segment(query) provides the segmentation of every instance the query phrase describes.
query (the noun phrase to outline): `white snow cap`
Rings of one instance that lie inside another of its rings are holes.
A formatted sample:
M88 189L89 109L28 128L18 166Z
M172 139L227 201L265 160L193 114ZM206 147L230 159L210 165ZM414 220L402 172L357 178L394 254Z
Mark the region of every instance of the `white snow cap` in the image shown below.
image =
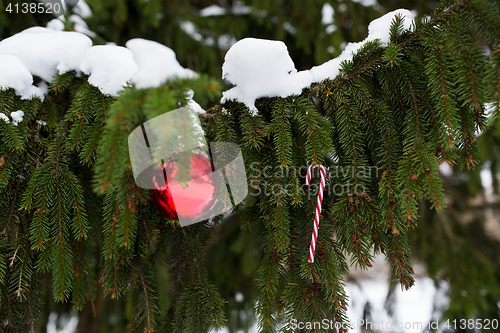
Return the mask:
M333 78L339 74L340 65L342 61L347 60L347 61L352 60L352 54L358 50L364 43L378 39L381 41L382 45L389 43L390 39L389 30L393 19L397 14L404 19L403 23L404 29L410 29L412 25L415 15L413 12L405 9L399 9L388 13L379 18L372 21L368 27L368 36L364 41L353 43L348 43L341 55L319 66L313 67L310 71L312 75L312 82L319 82L327 78Z
M0 41L0 54L10 54L18 57L31 74L36 75L48 82L52 79L53 75L58 72L63 73L72 70L78 70L87 50L92 46L92 41L85 35L75 32L54 31L50 29L39 27L34 27L25 30L13 36Z
M130 40L126 43L127 48L114 45L92 46L92 41L82 33L57 31L64 28L64 23L59 19L54 19L47 25L51 29L38 27L31 28L4 40L0 41L0 88L14 88L23 99L27 99L34 95L40 97L43 101L45 87L42 83L40 87L32 86L33 80L32 74L40 77L49 83L56 72L63 73L70 70L82 71L86 74L90 74L89 83L99 88L102 93L117 96L119 91L130 81L134 82L138 88L145 88L156 87L173 77L186 78L193 78L199 76L196 72L182 67L177 60L173 50L157 42L138 38ZM73 14L70 18L83 33L88 33L85 23L80 17Z
M236 99L248 106L252 110L256 110L254 103L257 98L276 96L285 97L294 94L300 94L303 87L310 85L311 81L311 74L307 71L297 72L293 62L289 55L286 45L280 41L274 41L251 38L246 38L234 44L228 51L225 57L225 61L222 67L223 78L237 86L223 93L222 101L232 99Z
M400 16L403 20L403 28L408 31L412 26L416 14L414 11L410 11L406 9L398 9L391 12L387 13L381 17L372 21L368 27L369 35L363 42L373 41L378 38L385 44L390 43L390 37L389 33L390 27L395 16Z
M28 99L33 95L40 97L43 101L43 92L37 87L33 86L33 78L26 66L15 56L10 55L0 54L0 89L6 89L11 88L15 89L17 95L20 95L22 99Z
M284 97L294 94L300 94L303 88L310 86L314 82L320 82L327 78L335 78L339 73L340 65L343 60L352 60L352 54L358 50L364 43L380 39L382 47L390 41L389 30L393 19L397 14L404 19L403 23L404 29L410 29L416 14L405 9L398 9L383 16L371 22L368 28L369 34L365 40L355 43L349 43L340 56L321 65L305 71L297 72L293 62L288 53L286 45L282 42L250 38L243 39L234 44L228 51L222 69L224 78L236 86L224 92L221 102L231 99L235 99L243 103L255 112L255 100L260 97ZM326 5L326 13L329 18L333 12Z
M129 40L125 46L132 52L134 60L137 62L139 71L133 78L133 82L135 83L137 88L145 88L156 87L163 83L169 79L174 77L185 78L197 77L197 74L192 70L183 68L178 62L174 51L166 46L156 42L139 38Z
M102 93L117 96L119 91L138 73L139 69L130 50L124 47L108 45L102 45L98 46L94 46L87 50L85 58L79 68L85 73L90 75L88 82L93 85L99 88Z

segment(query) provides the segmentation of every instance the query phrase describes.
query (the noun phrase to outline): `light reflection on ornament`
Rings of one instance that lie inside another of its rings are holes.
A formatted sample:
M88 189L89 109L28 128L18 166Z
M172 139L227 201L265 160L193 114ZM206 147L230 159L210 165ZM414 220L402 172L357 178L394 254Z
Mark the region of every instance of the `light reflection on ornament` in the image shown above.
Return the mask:
M178 176L179 166L176 162L177 154L170 157L168 161L163 164L163 173L159 170L152 173L152 179L155 189L149 190L152 201L158 210L172 219L179 220L178 211L189 213L185 216L180 217L184 219L194 219L200 216L212 207L215 201L219 183L218 178L214 177L210 177L213 171L212 164L208 158L200 154L196 154L190 157L190 169L189 173L190 181L182 183L178 181Z

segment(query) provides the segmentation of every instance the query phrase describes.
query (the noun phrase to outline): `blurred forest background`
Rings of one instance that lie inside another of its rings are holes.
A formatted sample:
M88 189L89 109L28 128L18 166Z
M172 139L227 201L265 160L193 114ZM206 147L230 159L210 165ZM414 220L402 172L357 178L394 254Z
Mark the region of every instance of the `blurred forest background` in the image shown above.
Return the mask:
M427 0L386 0L379 3L375 0L246 0L242 1L222 0L82 0L70 13L65 14L65 30L87 33L94 40L94 45L110 43L124 45L129 39L139 37L157 41L173 49L181 65L220 79L225 53L236 41L246 37L266 38L285 42L298 70L308 69L339 55L348 42L363 40L367 35L369 22L387 12L400 8L414 10L420 15L430 14L436 6L436 2ZM437 286L445 285L449 299L444 317L455 319L466 318L500 318L500 207L498 174L500 166L500 125L495 115L490 115L490 128L477 136L480 149L477 167L473 170L465 170L458 166L442 165L442 173L447 195L447 210L438 213L430 209L429 204L422 202L418 227L410 234L413 260L422 264ZM255 235L241 231L238 216L230 216L222 226L213 230L213 243L207 256L207 264L212 280L227 301L226 313L229 332L246 331L253 325L253 294L256 268L258 260L253 240ZM118 301L113 301L102 296L87 306L80 315L78 332L121 332L124 324L122 313L128 312L133 299L125 297ZM0 0L0 39L6 38L31 26L45 26L55 18L51 15L7 14L4 9L12 1ZM70 313L71 304L55 304L50 293L46 292L44 317L47 321L51 312ZM392 291L400 286L392 283L387 296L389 306ZM165 282L160 288L169 289L166 273ZM205 109L213 106L199 100Z

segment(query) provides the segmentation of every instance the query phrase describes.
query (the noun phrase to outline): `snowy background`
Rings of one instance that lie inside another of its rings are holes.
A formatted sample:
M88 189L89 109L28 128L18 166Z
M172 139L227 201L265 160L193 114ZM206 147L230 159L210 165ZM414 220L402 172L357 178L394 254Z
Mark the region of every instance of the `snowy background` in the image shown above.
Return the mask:
M368 317L374 328L381 323L392 322L395 328L399 322L414 327L414 322L427 328L429 321L440 318L441 310L447 306L448 302L446 295L447 286L444 282L437 288L429 277L425 276L423 267L417 264L414 267L417 276L414 287L407 291L402 291L399 285L395 287L392 295L388 300L389 286L389 265L385 262L384 258L379 256L374 260L373 267L368 271L362 271L353 270L346 280L346 291L349 298L349 305L347 313L350 321L355 323L364 317ZM71 316L65 315L58 319L57 314L51 313L47 327L47 333L74 333L79 320L76 315ZM410 328L401 330L380 330L380 332L391 332L420 333L424 330ZM349 332L356 333L362 333L360 327L355 327ZM258 328L256 323L249 332L258 333ZM227 333L226 329L212 332ZM364 316L365 311L369 311L370 315ZM60 327L56 324L57 320Z

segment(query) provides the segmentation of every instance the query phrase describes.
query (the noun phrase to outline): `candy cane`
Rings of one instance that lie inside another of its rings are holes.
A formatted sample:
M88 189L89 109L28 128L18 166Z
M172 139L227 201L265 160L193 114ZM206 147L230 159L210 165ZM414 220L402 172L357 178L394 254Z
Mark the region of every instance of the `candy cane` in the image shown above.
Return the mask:
M317 237L319 228L319 222L321 211L323 197L323 193L325 185L326 172L324 167L321 165L312 165L308 167L306 179L306 185L310 185L311 176L312 170L316 167L319 167L321 176L320 181L320 186L317 203L315 216L314 221L314 226L310 245L309 254L309 263L313 263L314 259L316 244Z

